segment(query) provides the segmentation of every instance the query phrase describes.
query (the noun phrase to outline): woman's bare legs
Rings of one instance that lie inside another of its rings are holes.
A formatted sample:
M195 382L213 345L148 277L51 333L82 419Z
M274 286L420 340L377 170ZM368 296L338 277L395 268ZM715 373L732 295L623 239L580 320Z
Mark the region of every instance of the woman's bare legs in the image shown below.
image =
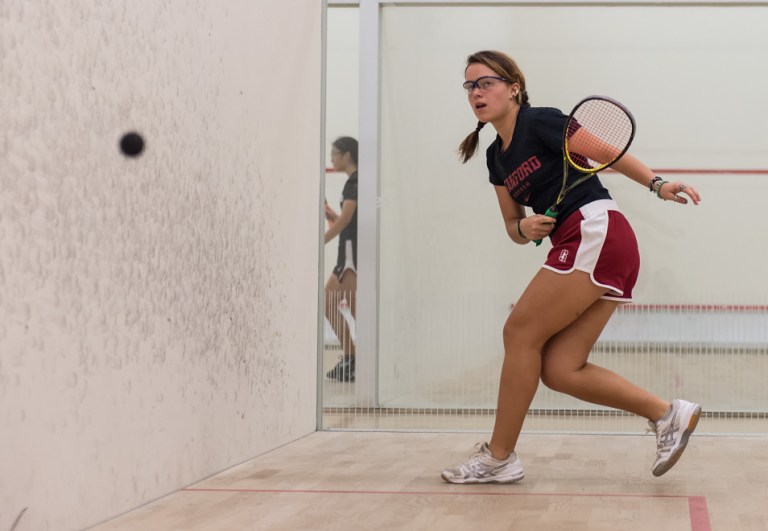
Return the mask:
M542 357L542 381L554 390L571 395L582 400L632 412L650 420L657 439L657 456L652 468L653 476L661 476L672 468L681 456L699 420L701 408L698 404L682 400L676 400L673 405L606 369L587 362L588 356L599 334L598 330L604 327L618 303L599 299L573 323L558 333L545 344Z
M568 394L582 400L634 413L654 421L662 417L670 407L670 403L639 387L611 371L587 362L591 349L619 303L615 301L599 299L576 320L549 340L545 345L542 357L542 368L541 379L544 384L556 391Z
M669 404L647 393L615 374L590 364L589 371L572 378L571 373L584 369L588 354L616 307L616 303L604 304L600 298L607 290L593 284L587 273L577 271L564 275L542 268L533 279L515 306L504 327L505 356L502 368L495 424L489 447L494 457L504 459L514 450L526 415L537 388L539 379L543 376L547 382L599 400L606 399L652 418L658 418L668 409ZM589 385L601 389L590 396Z
M331 274L325 286L325 310L326 316L330 323L342 346L344 358L355 358L355 346L351 339L348 325L338 309L338 303L345 298L348 302L353 318L356 314L356 290L357 278L356 273L352 270L347 270L342 276L341 282L335 274Z

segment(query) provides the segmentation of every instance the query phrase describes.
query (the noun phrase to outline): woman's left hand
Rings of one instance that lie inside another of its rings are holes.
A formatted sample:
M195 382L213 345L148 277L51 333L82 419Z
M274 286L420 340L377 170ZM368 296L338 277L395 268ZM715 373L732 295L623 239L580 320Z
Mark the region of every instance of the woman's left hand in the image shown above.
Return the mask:
M667 201L672 201L681 204L688 204L688 199L679 194L684 194L688 196L694 205L698 205L701 198L697 190L691 186L681 182L667 182L662 184L658 194L659 197Z
M338 215L326 202L325 207L325 216L328 221L332 223L336 221L338 219Z

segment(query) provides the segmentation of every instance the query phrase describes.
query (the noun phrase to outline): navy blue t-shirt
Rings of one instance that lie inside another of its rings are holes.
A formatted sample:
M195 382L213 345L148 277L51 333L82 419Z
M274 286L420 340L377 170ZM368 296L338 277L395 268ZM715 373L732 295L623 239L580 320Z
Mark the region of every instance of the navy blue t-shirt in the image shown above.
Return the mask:
M486 154L490 183L499 186L505 186L513 200L522 205L532 208L534 213L543 214L556 200L562 186L563 164L562 141L567 116L557 109L544 107L531 107L527 105L520 108L510 146L501 154L501 138L497 135L496 139L488 148ZM566 218L585 204L601 199L611 199L608 192L596 175L570 190L558 207L557 221L553 233ZM568 180L569 184L584 174L569 166Z
M342 274L347 266L348 259L351 258L353 267L356 267L357 261L357 208L356 206L353 215L348 225L343 229L339 235L337 258L337 264L334 271L338 276ZM339 207L343 209L344 200L358 201L358 172L354 171L348 178L343 188ZM352 257L347 257L347 242L351 242L351 247Z

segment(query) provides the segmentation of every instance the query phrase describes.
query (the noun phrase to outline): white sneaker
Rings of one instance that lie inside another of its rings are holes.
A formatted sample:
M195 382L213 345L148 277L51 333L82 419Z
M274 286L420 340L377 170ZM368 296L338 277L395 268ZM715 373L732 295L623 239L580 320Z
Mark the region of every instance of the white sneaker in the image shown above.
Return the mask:
M689 437L695 429L701 415L701 406L697 404L683 400L675 399L672 404L670 411L663 417L656 422L648 421L652 431L656 433L657 443L657 458L652 467L653 476L661 476L674 466L681 456L688 442Z
M524 475L522 464L514 451L504 460L500 460L493 457L487 443L483 443L478 452L473 455L464 463L455 468L446 469L440 474L443 480L450 483L463 484L486 483L514 483L523 479Z

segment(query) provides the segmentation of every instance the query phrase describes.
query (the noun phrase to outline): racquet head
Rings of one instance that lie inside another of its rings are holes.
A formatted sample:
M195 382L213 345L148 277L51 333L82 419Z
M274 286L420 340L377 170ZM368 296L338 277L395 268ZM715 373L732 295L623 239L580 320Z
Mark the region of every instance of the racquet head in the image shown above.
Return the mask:
M630 146L635 134L635 121L629 110L616 100L603 96L589 96L578 103L571 112L566 123L564 134L564 154L569 164L579 171L593 173L609 167L621 158Z

